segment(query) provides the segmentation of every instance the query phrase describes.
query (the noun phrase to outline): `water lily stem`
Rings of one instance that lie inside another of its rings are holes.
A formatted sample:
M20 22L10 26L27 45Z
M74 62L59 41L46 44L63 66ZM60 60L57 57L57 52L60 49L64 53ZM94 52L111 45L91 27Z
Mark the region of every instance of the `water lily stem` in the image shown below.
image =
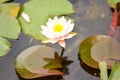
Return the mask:
M64 46L63 48L62 46L61 53L60 57L62 58L65 50Z

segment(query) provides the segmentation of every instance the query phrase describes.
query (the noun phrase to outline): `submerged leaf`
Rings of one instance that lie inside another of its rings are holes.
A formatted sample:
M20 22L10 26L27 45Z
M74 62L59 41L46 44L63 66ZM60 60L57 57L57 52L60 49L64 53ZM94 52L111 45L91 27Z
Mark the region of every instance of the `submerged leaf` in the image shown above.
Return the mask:
M92 46L100 41L104 40L111 37L104 35L93 35L95 36L91 36L82 41L82 43L80 45L79 51L80 57L84 63L88 65L89 66L90 66L94 68L98 68L98 62L96 62L93 58L92 60L91 53L91 48Z
M0 11L3 12L4 12L14 17L17 17L19 11L20 5L19 7L19 3L3 3L5 4L0 4Z
M11 45L8 41L0 37L0 57L1 57L7 54L10 49Z
M15 66L16 70L21 77L29 79L31 78L35 78L40 77L54 75L63 75L63 73L59 71L54 69L50 69L44 68L44 64L45 65L48 63L45 61L44 60L45 57L52 58L53 58L53 56L56 51L52 48L38 45L37 46L33 46L21 52L18 56L16 60L16 62Z
M68 0L29 0L28 2L24 4L22 8L23 9L22 13L23 12L27 14L27 17L28 15L30 19L30 23L27 23L26 20L25 20L21 17L19 18L20 24L21 22L22 29L24 33L33 37L37 39L41 39L44 40L45 38L45 37L41 32L41 25L43 25L47 22L48 18L60 15L64 15L73 13L74 12L72 6Z
M3 37L9 38L12 39L17 39L20 33L20 27L18 21L14 18L13 17L1 12L0 13L0 36Z
M113 65L115 61L120 60L120 55L119 57L120 53L120 46L119 41L118 43L115 39L111 38L106 38L108 39L105 39L101 41L98 42L92 46L91 51L91 55L94 60L98 62L105 61L107 61L107 65L111 66L112 68L112 64Z

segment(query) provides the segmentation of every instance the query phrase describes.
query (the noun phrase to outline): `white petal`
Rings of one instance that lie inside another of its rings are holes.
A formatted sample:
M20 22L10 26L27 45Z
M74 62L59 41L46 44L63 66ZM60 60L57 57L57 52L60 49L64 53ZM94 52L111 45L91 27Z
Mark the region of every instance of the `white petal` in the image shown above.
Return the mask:
M48 38L55 38L55 36L51 33L48 31L42 31L40 32Z
M51 41L51 43L55 43L59 40L55 39L51 39L50 43Z
M68 25L67 24L66 33L70 33L74 28L74 24L73 23Z
M60 23L66 23L66 20L64 16L62 16L59 20Z
M68 34L65 36L65 39L69 39L78 34L74 32L72 32Z
M59 40L58 43L59 45L65 48L65 44L66 45L64 40Z
M59 20L57 16L55 16L54 19L55 22L59 22L57 21Z
M30 22L30 18L29 18L28 14L27 14L24 12L23 11L21 15L24 20L29 23Z

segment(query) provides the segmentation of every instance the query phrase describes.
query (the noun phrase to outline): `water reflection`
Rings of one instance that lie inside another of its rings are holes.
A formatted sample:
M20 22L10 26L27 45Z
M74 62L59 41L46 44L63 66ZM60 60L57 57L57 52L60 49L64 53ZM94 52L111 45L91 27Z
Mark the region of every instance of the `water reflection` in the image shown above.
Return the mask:
M62 76L53 76L43 77L32 79L24 79L19 76L18 75L19 79L20 80L64 80Z
M62 59L62 63L63 67L62 70L64 74L64 75L68 75L69 73L69 71L68 66L72 63L74 62L72 60L68 60L68 57L63 57Z

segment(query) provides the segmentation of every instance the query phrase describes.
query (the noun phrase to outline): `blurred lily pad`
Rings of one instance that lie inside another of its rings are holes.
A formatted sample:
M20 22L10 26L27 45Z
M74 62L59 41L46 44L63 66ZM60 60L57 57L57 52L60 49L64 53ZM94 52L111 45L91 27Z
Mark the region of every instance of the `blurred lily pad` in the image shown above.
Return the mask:
M64 15L73 13L74 11L71 3L67 0L30 0L24 4L22 8L22 12L21 13L23 12L26 13L30 20L30 24L29 22L28 24L22 16L19 19L20 23L22 27L22 29L24 33L33 37L37 39L42 39L42 40L46 37L42 35L41 30L41 25L45 24L47 22L48 18L60 15Z
M116 7L116 5L119 1L120 3L120 0L107 0L109 5L113 8L115 9Z
M40 77L54 75L63 75L63 74L62 72L55 69L45 68L43 67L47 64L49 63L45 61L44 58L54 58L54 53L56 53L56 50L50 47L41 46L39 45L35 45L37 46L33 46L29 48L28 48L20 53L17 58L15 64L16 71L17 71L19 75L23 78L26 78L27 79ZM53 64L52 66L54 66Z
M98 42L91 47L91 55L94 60L98 62L105 61L108 63L106 64L112 67L112 65L113 65L115 61L119 61L120 59L120 55L119 57L120 53L120 43L116 40L111 37L112 38L107 38L103 40Z
M98 67L98 62L94 60L91 56L91 50L92 46L96 44L98 42L104 40L111 37L104 35L95 35L93 36L88 37L81 42L79 49L80 58L81 58L83 62L89 66L93 67L94 68L98 68L99 66Z
M6 2L10 0L8 0L0 0L0 4Z
M11 47L11 44L6 40L0 37L0 57L1 57L7 54L9 51Z
M4 12L14 17L17 17L18 13L20 8L19 3L3 3L5 4L0 4L0 11L3 12Z
M16 18L15 20L15 18L11 16L6 14L7 13L0 12L0 36L3 37L4 37L12 39L17 39L20 33L20 27L18 22Z

